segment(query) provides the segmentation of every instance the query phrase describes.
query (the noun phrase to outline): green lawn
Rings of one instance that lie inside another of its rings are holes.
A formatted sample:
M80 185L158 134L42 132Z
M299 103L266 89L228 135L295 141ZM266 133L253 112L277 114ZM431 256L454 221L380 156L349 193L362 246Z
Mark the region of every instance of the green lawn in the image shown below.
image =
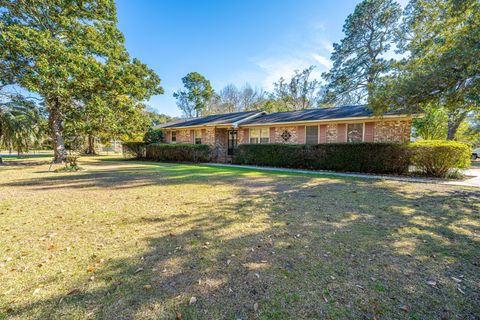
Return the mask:
M0 169L0 319L300 319L304 318L339 319L476 319L480 313L480 191L473 189L449 186L261 172L250 170L115 160L111 157L81 158L82 172L48 173L48 159L8 160Z

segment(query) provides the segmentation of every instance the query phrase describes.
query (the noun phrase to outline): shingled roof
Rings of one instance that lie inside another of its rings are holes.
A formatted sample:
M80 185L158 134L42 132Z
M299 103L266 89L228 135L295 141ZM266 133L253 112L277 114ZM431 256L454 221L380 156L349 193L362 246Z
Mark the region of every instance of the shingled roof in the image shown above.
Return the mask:
M235 125L235 124L251 118L265 114L264 111L255 110L257 111L239 112L224 114L218 114L195 118L183 119L158 125L156 128L165 128L186 127L190 127L212 125Z
M264 111L253 111L211 115L197 118L183 119L159 125L155 128L194 127L212 125L230 125L234 126L271 124L272 123L283 123L309 121L333 120L351 118L362 118L374 116L374 113L365 105L352 105L330 108L324 108L300 110L284 112L277 112L268 114ZM404 113L399 111L386 112L385 115L400 115Z
M365 105L354 105L350 106L345 106L330 108L324 108L300 110L284 112L276 112L242 122L242 125L253 124L282 123L289 122L311 121L320 120L330 120L361 117L370 117L374 115L372 111ZM398 113L391 112L387 112L386 115L392 115Z

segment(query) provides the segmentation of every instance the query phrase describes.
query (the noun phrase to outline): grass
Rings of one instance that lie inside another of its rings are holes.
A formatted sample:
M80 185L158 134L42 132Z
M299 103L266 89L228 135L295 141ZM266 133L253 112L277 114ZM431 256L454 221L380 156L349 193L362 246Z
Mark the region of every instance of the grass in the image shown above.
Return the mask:
M0 168L0 319L299 319L303 318L342 319L348 318L389 319L476 319L480 313L480 215L480 196L478 190L451 186L343 178L200 166L123 161L110 157L80 158L81 172L48 172L48 159L10 160Z

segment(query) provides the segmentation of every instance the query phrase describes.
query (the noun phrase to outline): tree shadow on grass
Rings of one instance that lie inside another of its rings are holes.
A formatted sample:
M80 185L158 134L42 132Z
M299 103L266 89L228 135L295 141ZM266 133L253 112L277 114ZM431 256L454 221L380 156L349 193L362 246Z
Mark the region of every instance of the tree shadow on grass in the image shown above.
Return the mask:
M389 183L359 180L314 178L306 176L256 175L199 167L167 166L155 170L135 167L110 172L106 169L71 177L50 177L34 182L23 181L22 186L54 189L65 183L71 188L136 188L153 185L216 185L233 184L235 188L230 198L218 203L190 202L196 209L195 214L178 213L165 218L161 216L141 216L124 222L134 229L143 225L158 225L159 233L142 237L148 244L149 249L105 261L95 260L94 271L74 281L70 290L29 304L13 305L12 316L38 318L155 319L162 318L204 319L367 318L416 318L475 319L480 313L479 264L479 193L465 189L393 182ZM128 181L118 187L119 181L127 177Z

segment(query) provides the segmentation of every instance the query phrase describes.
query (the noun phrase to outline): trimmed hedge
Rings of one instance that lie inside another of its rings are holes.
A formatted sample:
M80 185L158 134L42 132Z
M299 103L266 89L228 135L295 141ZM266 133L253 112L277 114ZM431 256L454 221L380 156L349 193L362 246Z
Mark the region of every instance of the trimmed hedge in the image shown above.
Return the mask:
M210 149L208 145L202 144L164 144L156 143L154 144L147 145L146 150L146 159L150 160L159 161L182 162L208 162L210 159Z
M420 140L409 145L412 151L411 163L424 174L428 176L441 177L445 177L454 170L459 169L468 169L470 166L470 157L473 149L467 144L455 141L433 140Z
M122 151L125 156L132 156L138 159L141 159L145 157L146 145L144 142L137 142L134 141L130 142L123 142L122 145Z
M235 152L233 162L238 164L298 168L325 170L357 172L374 173L384 173L402 174L407 173L411 154L411 150L404 145L392 143L332 143L330 144L305 145L271 144L246 144L238 146Z

